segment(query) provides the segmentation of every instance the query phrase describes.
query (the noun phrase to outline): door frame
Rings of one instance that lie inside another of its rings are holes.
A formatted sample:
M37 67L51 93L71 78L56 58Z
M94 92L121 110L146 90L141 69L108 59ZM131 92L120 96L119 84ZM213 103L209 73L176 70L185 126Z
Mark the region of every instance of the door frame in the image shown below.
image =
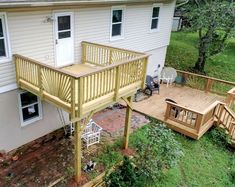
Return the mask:
M57 21L57 17L60 16L64 16L69 15L71 20L70 19L71 23L71 39L73 40L72 44L73 50L73 62L71 64L75 63L75 45L74 28L74 24L75 26L74 19L74 12L68 11L61 12L59 11L53 11L53 35L54 51L54 57L55 67L64 67L62 66L58 66L57 57L57 47L56 40L58 40L58 34Z

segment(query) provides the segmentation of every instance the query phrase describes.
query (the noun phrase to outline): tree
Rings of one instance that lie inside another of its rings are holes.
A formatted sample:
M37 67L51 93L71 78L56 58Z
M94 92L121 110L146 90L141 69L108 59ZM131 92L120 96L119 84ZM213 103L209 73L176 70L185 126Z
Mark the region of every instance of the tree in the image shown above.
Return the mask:
M223 51L227 44L229 38L233 36L234 32L235 24L235 3L231 0L230 1L226 0L191 0L186 6L186 16L190 23L190 30L197 31L199 36L198 53L198 58L195 64L194 69L196 72L200 72L204 73L204 69L207 59Z

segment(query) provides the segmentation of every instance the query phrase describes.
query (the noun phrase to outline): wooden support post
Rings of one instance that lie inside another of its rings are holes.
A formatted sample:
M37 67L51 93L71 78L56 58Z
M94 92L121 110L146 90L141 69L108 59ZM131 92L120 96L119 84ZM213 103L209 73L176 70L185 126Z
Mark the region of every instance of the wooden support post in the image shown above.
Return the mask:
M78 121L74 123L75 129L75 135L74 133L75 141L75 179L77 183L80 182L81 176L81 158L82 154L81 150L82 152L81 145L81 138L82 132L81 127L81 123L82 122Z
M131 108L128 104L127 106L126 113L125 123L124 136L124 143L123 148L126 149L128 148L129 138L131 124L131 120L132 112ZM133 96L128 97L127 99L131 106L132 104L132 102Z
M212 81L210 78L208 78L205 85L205 90L206 94L208 92L210 92Z

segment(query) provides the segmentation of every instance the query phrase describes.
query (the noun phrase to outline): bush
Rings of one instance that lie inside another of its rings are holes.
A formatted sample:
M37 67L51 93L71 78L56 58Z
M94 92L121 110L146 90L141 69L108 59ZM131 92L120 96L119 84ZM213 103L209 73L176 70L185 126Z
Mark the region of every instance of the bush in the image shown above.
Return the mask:
M134 165L128 157L124 157L123 162L124 163L120 166L113 172L107 176L105 178L105 182L107 187L120 187L135 186L135 183L137 179L137 177Z
M139 171L139 175L147 177L146 179L154 181L159 178L164 174L164 171L169 169L175 166L180 158L183 154L180 144L175 140L174 135L164 124L160 124L152 123L147 130L145 135L148 139L147 143L142 142L138 142L137 147L137 153L136 164Z
M227 130L220 127L215 127L217 128L213 128L210 132L210 137L214 143L215 143L220 146L224 146L226 147L231 145L232 143L232 137L225 131Z
M113 172L107 176L105 180L106 186L111 187L124 187L133 186L138 187L143 186L147 186L158 179L163 175L165 171L176 165L179 159L183 154L181 149L181 145L176 141L174 135L169 128L168 130L165 125L161 124L156 124L156 122L152 122L141 135L139 139L135 139L134 145L136 149L136 153L135 157L131 161L126 157L124 158L123 165L119 167Z

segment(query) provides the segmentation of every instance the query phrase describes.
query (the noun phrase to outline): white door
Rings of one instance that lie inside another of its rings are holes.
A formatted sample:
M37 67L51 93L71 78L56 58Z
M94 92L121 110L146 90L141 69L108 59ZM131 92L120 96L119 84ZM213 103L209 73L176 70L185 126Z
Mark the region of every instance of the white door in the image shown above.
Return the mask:
M55 31L55 40L56 60L56 66L59 67L65 66L70 64L74 63L74 44L73 25L73 14L71 13L56 13L54 14L55 18L55 25L54 23Z

